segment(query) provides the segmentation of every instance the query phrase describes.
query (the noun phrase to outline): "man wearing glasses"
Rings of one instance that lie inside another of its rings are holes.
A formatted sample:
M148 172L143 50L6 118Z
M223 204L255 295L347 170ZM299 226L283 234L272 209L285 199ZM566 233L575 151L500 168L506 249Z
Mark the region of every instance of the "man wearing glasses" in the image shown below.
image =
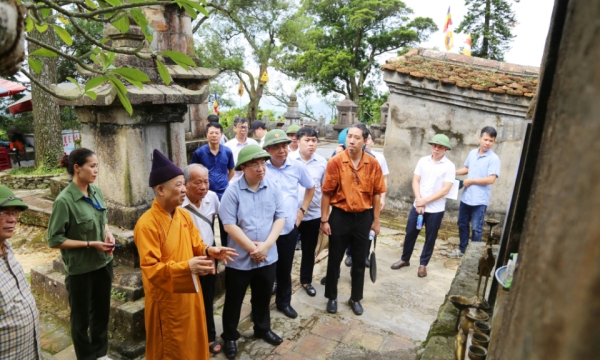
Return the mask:
M278 185L270 179L265 179L266 169L265 159L271 158L269 154L257 145L249 145L240 151L235 170L244 173L238 181L231 184L224 193L219 210L219 215L228 234L228 243L239 255L235 262L228 263L226 269L226 289L222 320L223 328L224 351L227 358L232 360L237 354L236 342L240 337L237 327L239 323L242 304L248 285L251 289L252 319L254 323L254 337L261 338L271 345L279 345L283 340L271 330L269 305L275 276L275 264L278 259L276 242L285 222L283 197Z
M263 148L270 154L270 158L267 162L267 167L270 180L274 181L282 190L286 220L277 242L278 259L276 269L276 308L290 318L297 318L297 313L291 306L292 285L291 280L291 274L299 226L306 213L315 192L315 184L305 164L288 157L288 146L292 141L283 130L275 129L267 133ZM306 189L301 206L298 209L298 185Z
M13 235L19 214L29 207L19 198L15 198L13 193L9 188L0 185L0 315L0 359L41 359L38 311L23 269L14 256L11 245L7 240Z
M329 236L329 254L327 268L325 295L329 300L326 308L329 313L337 313L337 291L338 273L345 249L350 244L352 253L353 265L351 269L352 285L351 296L348 302L353 312L357 315L364 313L360 301L363 297L364 277L366 253L369 246L369 233L371 229L379 235L380 227L379 220L381 203L380 196L386 190L381 167L375 158L365 153L363 147L369 135L369 131L364 124L354 124L348 131L345 150L332 158L328 163L322 188L321 215L321 230Z
M249 128L248 120L244 118L236 118L234 121L234 131L236 135L233 139L229 140L225 145L232 151L234 163L237 163L238 155L243 148L251 144L258 145L258 143L253 139L247 137ZM236 171L235 174L229 181L230 184L238 180L242 177L243 173L242 171Z

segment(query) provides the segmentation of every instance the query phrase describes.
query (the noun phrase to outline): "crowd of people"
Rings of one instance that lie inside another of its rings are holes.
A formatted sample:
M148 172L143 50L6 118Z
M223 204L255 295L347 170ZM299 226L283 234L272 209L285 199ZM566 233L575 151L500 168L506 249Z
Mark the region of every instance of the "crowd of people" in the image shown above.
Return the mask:
M326 276L320 281L325 285L326 309L330 314L338 311L338 281L342 260L351 267L352 289L347 303L354 314L361 315L365 272L372 240L380 231L380 211L384 209L388 170L385 158L371 149L372 137L364 124L354 124L341 134L339 146L329 161L316 153L318 139L316 131L309 127L290 126L287 130L268 130L262 121L254 121L250 127L246 119L240 118L234 122L235 137L224 143L223 128L218 122L209 122L206 131L208 142L195 151L188 166L182 170L158 150L154 150L148 184L154 192L153 206L139 218L134 230L134 240L139 254L145 297L146 359L204 359L223 351L228 359L236 359L239 322L243 299L249 286L255 337L278 346L284 340L271 329L269 304L273 293L277 310L292 319L299 315L291 305L292 288L291 275L294 253L299 238L301 251L300 281L307 294L313 297L318 293L312 284L315 255L320 231L330 237ZM93 184L98 174L98 158L90 149L79 148L60 160L73 179L55 200L48 230L48 246L60 249L66 272L66 284L71 312L71 335L77 359L107 359L108 327L115 241L107 224L107 210L102 191ZM485 126L479 137L480 147L471 151L463 167L457 170L445 153L453 148L447 135L437 134L431 140L431 153L417 161L412 184L415 200L408 218L402 258L391 266L393 270L409 266L414 244L422 226L426 227L426 238L417 275L427 277L426 267L430 259L445 210L445 198L459 175L466 175L459 213L460 248L450 256L460 258L467 247L471 228L473 241L481 241L481 230L493 183L499 175L500 159L491 149L496 137L495 129ZM0 359L41 359L37 308L21 267L15 259L8 239L12 236L18 216L27 206L6 187L0 186L0 285L2 289L0 301ZM213 308L218 260L225 264L225 299L222 317L222 343L217 340ZM221 247L215 243L215 219L219 224ZM247 138L253 132L258 140Z

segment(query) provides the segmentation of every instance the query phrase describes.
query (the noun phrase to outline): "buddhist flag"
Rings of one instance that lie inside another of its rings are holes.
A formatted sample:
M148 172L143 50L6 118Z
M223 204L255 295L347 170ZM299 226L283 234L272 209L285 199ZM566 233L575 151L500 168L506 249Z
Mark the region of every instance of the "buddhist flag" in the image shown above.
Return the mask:
M268 78L267 70L265 70L261 76L260 78L260 82L265 82L265 83L269 81L269 76Z
M443 33L446 33L450 25L452 25L452 22L450 8L449 6L447 14L443 31Z
M465 42L466 44L462 52L463 55L471 56L471 52L472 44L471 34L469 33Z
M218 96L216 92L214 94L213 111L216 115L220 115L218 99Z
M446 32L445 41L445 46L447 50L448 51L452 49L454 45L453 36L453 34L451 30L449 30Z
M240 81L238 89L238 94L241 98L244 94L244 90L243 83L240 79Z

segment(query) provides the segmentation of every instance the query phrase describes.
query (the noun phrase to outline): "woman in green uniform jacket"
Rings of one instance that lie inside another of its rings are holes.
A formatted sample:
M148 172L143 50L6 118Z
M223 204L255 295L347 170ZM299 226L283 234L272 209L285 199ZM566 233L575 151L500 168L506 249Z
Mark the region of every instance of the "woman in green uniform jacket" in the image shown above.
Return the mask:
M71 333L76 355L78 360L87 360L106 359L108 344L108 328L112 280L113 276L112 253L115 241L107 226L106 205L100 189L92 184L98 176L98 158L90 149L80 148L61 158L61 164L72 177L72 182L56 197L48 228L48 243L50 247L60 249L67 275L65 280L71 311L70 317Z

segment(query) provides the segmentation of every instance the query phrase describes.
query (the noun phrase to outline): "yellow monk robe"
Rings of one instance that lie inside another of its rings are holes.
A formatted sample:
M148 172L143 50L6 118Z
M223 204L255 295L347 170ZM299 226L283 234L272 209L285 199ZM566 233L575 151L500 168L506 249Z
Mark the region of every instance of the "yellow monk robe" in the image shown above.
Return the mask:
M175 209L173 220L155 199L152 207L141 216L134 229L134 238L139 254L142 272L145 296L146 360L176 359L181 360L194 359L209 360L208 340L203 298L198 276L191 274L188 261L195 256L201 256L206 248L188 212L180 208ZM193 282L195 276L197 283Z

